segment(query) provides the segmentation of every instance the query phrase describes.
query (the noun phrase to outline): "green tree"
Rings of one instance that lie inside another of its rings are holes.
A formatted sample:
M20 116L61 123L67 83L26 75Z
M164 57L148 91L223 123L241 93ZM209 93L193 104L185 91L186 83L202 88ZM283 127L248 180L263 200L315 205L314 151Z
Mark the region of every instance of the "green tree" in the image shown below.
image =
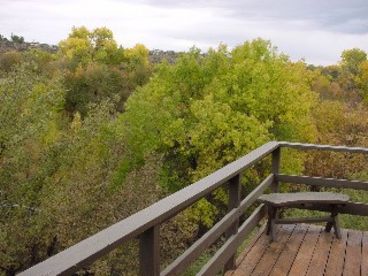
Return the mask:
M40 193L44 186L48 184L47 177L55 169L51 166L45 166L45 161L49 147L57 138L59 134L58 126L61 121L61 112L63 108L64 95L60 83L56 80L50 80L40 77L26 70L24 65L9 73L7 77L1 80L0 89L0 204L0 257L1 269L11 276L22 267L27 266L44 258L48 251L52 246L52 228L47 218L39 208L41 200Z
M125 112L120 119L122 125L126 126L125 135L129 151L128 155L131 166L142 163L143 157L153 152L163 155L162 185L170 191L174 191L214 171L267 141L273 139L285 140L314 141L315 131L311 118L311 110L315 102L315 95L310 89L311 78L303 63L292 64L286 56L278 53L269 42L259 39L251 42L247 42L231 51L222 45L216 50L210 50L207 55L201 55L198 49L193 49L188 53L181 56L175 65L162 64L148 84L138 90L128 99ZM125 163L121 170L126 170L130 166ZM204 224L210 224L211 220L207 220Z
M35 49L29 49L23 53L24 64L28 66L28 69L32 71L36 74L50 78L56 77L61 74L60 69L61 70L56 54L51 53L37 48Z
M24 43L24 38L23 36L19 36L12 33L11 36L11 41L15 43Z
M352 48L354 49L344 50L341 55L341 64L343 68L344 69L354 76L358 74L360 70L359 69L360 64L365 61L367 60L367 54L366 52L362 50L357 48Z
M70 122L65 116L64 107L65 88L57 75L52 78L32 69L33 65L25 63L10 72L0 81L0 275L13 275L37 263L149 205L158 200L164 193L157 183L161 161L159 156L153 155L146 158L143 167L130 171L127 178L122 177L119 169L124 160L126 150L122 126L117 118L114 104L107 100L90 105L83 120L77 111ZM134 273L137 266L135 257L139 249L133 244L128 244L99 261L91 268L85 268L85 274L94 273L98 275ZM162 253L163 260L166 264L173 259L173 253L182 252L186 244L193 236L191 223L181 215L163 226L161 238L164 246ZM180 235L174 235L171 229L180 229Z
M66 110L72 113L76 111L80 112L83 116L87 113L89 104L98 103L106 99L112 99L116 101L120 100L125 101L129 94L129 93L125 88L125 84L124 79L120 71L116 68L109 68L106 64L90 63L85 68L79 67L73 72L66 73L64 83L68 90L66 97Z
M361 102L364 92L362 88L361 77L362 73L362 65L367 59L367 55L364 51L357 48L344 50L341 55L341 62L337 65L333 65L321 68L318 72L322 73L315 79L314 88L321 95L326 99L333 100L340 100L355 105ZM322 81L323 77L326 79ZM326 82L328 79L329 83Z
M0 72L2 71L7 73L14 69L14 68L22 62L22 54L16 51L9 51L0 54Z
M148 51L144 46L139 44L132 48L125 49L118 47L111 31L105 27L101 28L97 28L91 31L84 27L74 28L68 38L60 42L59 56L65 60L66 67L65 80L65 85L68 91L66 97L66 108L71 114L76 111L80 112L84 117L89 104L98 103L103 100L108 99L119 102L117 106L118 110L122 111L124 102L130 94L138 85L142 85L147 82L151 72L151 67L148 60Z

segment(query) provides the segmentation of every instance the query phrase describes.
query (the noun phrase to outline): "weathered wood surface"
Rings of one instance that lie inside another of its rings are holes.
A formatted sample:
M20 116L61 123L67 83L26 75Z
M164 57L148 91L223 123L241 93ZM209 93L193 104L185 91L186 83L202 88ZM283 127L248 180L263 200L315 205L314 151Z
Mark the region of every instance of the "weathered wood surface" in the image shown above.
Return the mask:
M307 276L323 275L324 271L329 255L331 244L334 237L334 236L329 233L322 231L320 235L317 243L314 250L313 255L311 259L311 264L308 269L307 274Z
M345 259L345 252L348 232L346 231L342 231L342 237L340 241L336 239L332 242L329 255L329 258L326 265L326 271L325 275L327 276L331 276L342 275L343 269L344 269Z
M303 184L311 186L325 187L330 188L343 188L363 190L368 190L368 181L352 180L342 179L328 178L320 177L304 176L292 175L276 174L276 180L280 182L286 183L297 184Z
M246 251L245 251L241 254L240 255L237 260L237 266L236 275L242 275L242 274L246 275L251 273L257 264L266 249L268 244L269 244L270 240L269 236L265 234L265 228L264 228L247 249Z
M270 274L270 275L274 276L281 275L286 275L288 272L295 258L307 232L308 228L303 225L297 225L292 234L289 240L286 244L283 251L281 253Z
M345 204L337 208L339 214L347 214L363 216L368 216L368 204L365 203L353 202L350 201ZM326 205L320 204L309 205L301 204L297 204L292 207L293 208L303 209L316 210L328 212L331 212L331 207Z
M290 275L349 275L366 276L368 263L367 259L368 247L368 232L364 232L355 230L342 229L342 239L338 241L335 237L324 232L324 228L320 226L304 224L297 224L299 225L278 226L277 233L280 238L275 242L270 242L269 238L264 232L255 238L255 240L245 252L239 256L237 264L237 269L227 273L226 276L269 275L277 276Z
M368 148L358 147L339 146L327 145L307 144L300 143L286 142L282 141L278 143L280 147L283 147L294 148L302 150L322 150L339 152L350 153L361 153L365 154L368 153Z
M360 275L361 267L361 262L367 262L368 260L362 260L361 249L363 235L362 237L363 232L352 230L348 233L347 243L346 246L345 265L343 271L343 275L349 276L348 275L354 276L355 275Z
M238 232L229 238L224 244L212 257L202 268L196 275L210 276L215 275L222 270L221 269L229 259L236 251L241 242L245 239L247 235L251 232L264 216L266 212L264 204L262 204L247 218L239 228Z
M273 242L269 244L262 259L257 265L254 270L253 269L252 275L257 275L261 276L265 275L269 275L269 274L276 263L281 253L285 247L287 243L288 243L292 233L296 226L294 225L285 225L281 226L282 230L281 230L278 236L278 241L277 243Z
M289 274L292 275L305 275L308 270L308 269L313 252L320 235L323 230L321 229L316 230L313 226L308 226L307 234L305 236L296 256L292 261L290 267L288 268L289 270Z
M368 275L368 232L364 232L363 234L362 247L362 260L365 260L362 265L361 268L361 274L364 275Z
M242 200L239 207L233 209L227 214L218 222L205 234L191 246L173 262L161 272L161 276L172 275L178 275L186 269L194 260L200 256L202 252L217 240L225 231L232 224L246 211L248 207L255 203L259 195L261 195L273 182L274 178L271 173L267 178Z
M343 204L349 201L349 196L342 194L338 193L326 192L300 192L296 193L279 193L265 194L260 196L258 200L263 203L278 207L283 207L290 206L296 204Z

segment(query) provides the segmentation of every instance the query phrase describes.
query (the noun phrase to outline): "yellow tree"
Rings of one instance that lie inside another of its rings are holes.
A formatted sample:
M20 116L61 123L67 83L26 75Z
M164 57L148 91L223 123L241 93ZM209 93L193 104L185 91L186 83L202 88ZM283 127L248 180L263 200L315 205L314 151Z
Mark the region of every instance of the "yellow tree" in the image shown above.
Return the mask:
M80 64L85 65L93 61L108 64L117 64L123 61L124 57L122 47L119 48L115 40L114 40L112 31L105 27L97 28L90 32L86 27L82 26L83 27L73 27L72 31L69 35L67 39L63 40L59 43L60 51L61 56L65 57L70 61L72 65L76 66Z
M123 104L132 91L139 85L145 84L151 72L150 65L148 59L148 51L144 45L138 44L135 47L126 49L118 45L114 39L112 31L105 27L97 28L91 31L82 26L78 28L73 27L72 31L67 38L59 43L60 48L59 54L66 62L67 71L65 75L65 82L68 91L66 97L66 109L71 113L78 111L84 116L88 110L88 106L92 103L98 103L105 99L109 99L117 102L117 109L121 111L123 108Z

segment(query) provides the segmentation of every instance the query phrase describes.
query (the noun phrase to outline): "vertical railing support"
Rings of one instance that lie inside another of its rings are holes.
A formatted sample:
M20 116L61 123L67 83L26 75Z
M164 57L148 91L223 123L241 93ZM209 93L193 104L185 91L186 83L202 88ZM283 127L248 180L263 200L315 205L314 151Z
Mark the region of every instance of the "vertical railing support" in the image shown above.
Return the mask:
M279 146L278 148L273 151L272 154L272 172L274 175L274 181L271 187L273 193L280 191L279 190L279 182L277 178L277 176L279 173L280 168L281 150Z
M229 182L229 194L228 209L229 211L235 208L239 207L240 202L241 186L240 179L240 175L235 175ZM237 219L229 228L226 232L226 238L228 238L232 235L237 233L239 225L239 219ZM236 256L234 253L227 262L224 267L224 271L235 269L236 265Z
M145 276L160 276L160 255L159 232L159 224L150 228L140 235L140 250L139 254L140 260L140 275Z

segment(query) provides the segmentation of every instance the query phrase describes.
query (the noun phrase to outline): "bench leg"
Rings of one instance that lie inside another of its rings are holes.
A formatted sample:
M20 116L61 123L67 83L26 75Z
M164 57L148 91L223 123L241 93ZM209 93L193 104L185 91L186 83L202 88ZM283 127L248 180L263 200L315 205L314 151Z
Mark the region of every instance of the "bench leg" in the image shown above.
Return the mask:
M332 228L333 224L332 222L327 222L325 229L326 232L330 232Z
M341 232L339 222L338 214L337 213L334 217L334 226L335 234L338 239L341 239Z
M332 204L331 209L331 213L330 218L331 216L331 221L328 221L326 225L325 230L326 232L330 232L332 228L334 225L336 213L336 209Z
M330 232L332 228L332 227L334 224L334 223L330 221L328 222L327 223L325 229L326 232Z
M341 231L340 229L338 215L337 206L335 206L332 208L331 215L332 221L329 221L326 225L325 231L328 232L330 232L333 226L335 233L336 237L339 239L341 239Z

